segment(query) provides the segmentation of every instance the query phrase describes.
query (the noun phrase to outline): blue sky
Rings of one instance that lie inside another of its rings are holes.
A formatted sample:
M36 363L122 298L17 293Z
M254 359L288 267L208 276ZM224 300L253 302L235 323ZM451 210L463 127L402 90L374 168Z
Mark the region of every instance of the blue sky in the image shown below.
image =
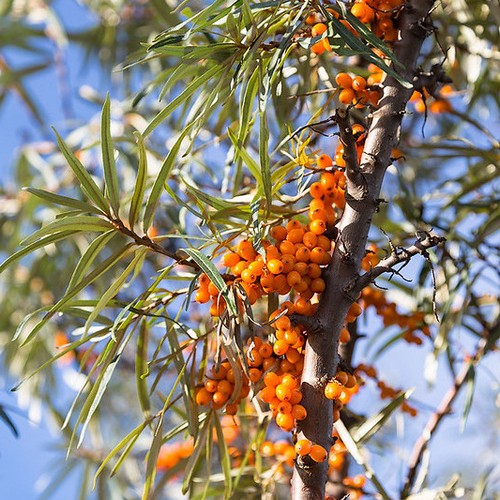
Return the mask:
M21 433L17 440L7 427L0 423L0 490L5 497L20 500L30 500L39 498L35 488L41 476L50 471L49 467L56 454L52 451L57 431L44 420L39 423L30 422L24 410L19 410L21 414L9 413ZM2 156L0 167L0 182L13 186L13 169L15 153L25 140L53 140L53 134L49 127L41 134L36 122L17 96L11 93L0 109L0 149ZM415 399L424 399L431 404L436 404L451 381L444 373L433 390L429 389L422 379L421 374L425 367L426 350L404 345L383 355L384 378L406 388L416 386ZM456 404L457 414L450 420L449 431L439 433L433 446L436 452L433 459L439 462L443 458L436 470L448 474L450 465L445 458L462 453L465 447L468 451L464 456L464 463L471 473L477 472L473 465L482 459L474 453L484 436L476 434L469 425L469 433L459 435L460 411L464 398L463 394ZM70 86L71 109L78 122L83 123L99 110L78 97L77 89L86 84L99 89L104 93L102 76L97 65L82 67L82 52L71 44L65 52ZM27 89L35 94L47 124L55 126L64 133L65 127L65 115L61 102L57 75L50 69L26 80ZM61 0L54 3L54 8L65 27L71 30L82 29L92 23L92 17L83 6L72 0ZM6 50L6 59L11 64L21 68L33 62L33 56L23 52ZM5 381L0 372L0 403L17 407L16 397L9 391L13 381ZM73 498L77 484L76 477L70 477L61 490L51 498L58 500ZM484 369L479 372L478 397L484 394L491 395L492 377ZM480 414L491 411L488 401L479 402L478 412L472 411L470 423L476 425ZM428 413L422 411L423 417L408 423L409 435L415 435L420 430ZM490 358L486 364L489 370L498 374L498 369ZM355 400L354 406L367 404L365 399ZM373 408L384 403L372 402ZM404 372L404 380L400 379Z

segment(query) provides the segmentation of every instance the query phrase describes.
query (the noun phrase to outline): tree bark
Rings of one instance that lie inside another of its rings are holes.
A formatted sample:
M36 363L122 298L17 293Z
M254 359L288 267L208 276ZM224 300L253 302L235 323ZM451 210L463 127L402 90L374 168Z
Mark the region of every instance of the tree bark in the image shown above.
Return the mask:
M309 415L299 426L299 438L305 438L324 447L329 450L332 443L333 413L333 402L325 398L323 392L325 383L335 375L337 369L339 336L351 303L358 298L349 294L349 287L359 276L360 264L365 252L367 238L373 215L377 207L384 174L390 164L391 152L398 140L398 133L406 105L413 91L405 88L389 75L385 81L379 107L374 113L365 143L359 169L357 165L346 167L346 208L337 226L338 230L333 257L325 273L326 288L322 295L315 318L319 326L308 334L301 388L303 395L303 403ZM401 39L395 45L396 59L403 64L404 69L393 67L407 81L412 82L416 72L417 61L423 41L430 31L429 14L435 0L410 0L406 4L401 15ZM328 462L316 463L306 458L297 460L292 479L292 498L296 500L324 500L328 469ZM344 129L343 112L340 116L339 122L341 141L344 134L351 133Z

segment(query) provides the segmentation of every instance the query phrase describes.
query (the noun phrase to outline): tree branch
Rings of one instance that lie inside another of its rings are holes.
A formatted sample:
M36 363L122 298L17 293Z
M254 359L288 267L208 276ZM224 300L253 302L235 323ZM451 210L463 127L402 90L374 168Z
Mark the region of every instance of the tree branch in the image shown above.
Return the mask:
M426 233L424 239L417 239L413 245L408 248L398 248L392 247L391 255L381 261L369 271L355 279L348 286L348 293L356 295L364 288L375 281L376 278L385 273L389 273L398 274L399 272L393 268L398 264L407 263L414 256L419 254L425 256L428 249L435 247L446 241L446 238L430 233Z
M360 201L364 200L367 195L367 182L359 167L356 143L356 138L353 133L351 126L348 109L337 109L333 118L339 127L340 140L344 147L344 152L343 156L346 163L346 169L347 191L355 200Z
M428 420L420 436L416 442L410 456L408 472L405 481L401 494L402 499L408 497L416 479L416 475L426 449L443 418L451 412L453 403L458 395L461 389L469 377L469 373L484 355L487 342L487 338L482 338L479 344L475 355L464 364L461 370L456 376L452 386L443 397L438 407Z
M301 385L303 396L302 403L308 411L308 417L298 424L298 439L306 438L328 449L332 445L333 402L325 398L321 381L335 376L338 363L338 348L340 333L353 298L345 292L347 285L358 276L373 215L379 204L380 191L385 172L390 162L392 149L397 143L402 118L412 90L402 86L395 78L388 76L384 82L383 92L378 109L374 112L364 145L364 150L359 168L366 182L366 194L360 199L355 199L359 193L355 178L346 183L346 205L342 216L337 225L338 231L333 257L323 276L326 284L315 315L325 330L321 335L311 335L307 339ZM406 3L400 17L401 38L395 45L395 54L402 67L394 67L406 81L412 81L416 71L417 61L423 41L429 32L428 16L435 0L411 0ZM296 463L292 479L292 499L297 500L324 499L329 464L325 461L305 468L300 462ZM344 128L344 141L350 142Z

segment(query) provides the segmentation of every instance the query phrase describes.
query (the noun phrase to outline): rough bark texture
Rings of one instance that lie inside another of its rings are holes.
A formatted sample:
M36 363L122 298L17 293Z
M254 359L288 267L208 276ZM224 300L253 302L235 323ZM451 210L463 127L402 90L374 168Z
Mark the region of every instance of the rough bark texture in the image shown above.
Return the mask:
M348 294L349 286L359 276L360 264L365 252L367 238L373 215L377 207L383 177L390 162L391 152L397 142L399 129L406 105L413 90L402 87L394 78L388 77L384 83L383 93L378 110L374 112L365 145L360 167L361 177L356 165L350 170L347 164L347 176L346 206L342 217L337 226L338 230L334 255L325 275L326 289L323 293L316 315L319 326L314 332L309 332L302 378L303 403L309 414L299 427L300 437L304 437L329 449L332 443L333 418L332 414L333 402L324 397L323 390L326 381L335 375L338 362L338 344L340 333L349 307L356 298ZM407 3L401 16L401 27L402 38L395 46L396 57L405 67L397 70L407 81L413 82L417 60L423 41L429 32L428 14L435 0L412 0ZM292 495L293 499L324 499L328 465L326 461L321 464L306 460L297 460L292 480Z

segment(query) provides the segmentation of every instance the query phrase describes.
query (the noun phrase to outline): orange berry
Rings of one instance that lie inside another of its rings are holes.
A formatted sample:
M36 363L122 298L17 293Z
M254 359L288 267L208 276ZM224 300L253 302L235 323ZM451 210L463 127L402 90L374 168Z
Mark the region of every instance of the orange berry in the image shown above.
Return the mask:
M277 320L273 324L274 327L280 330L287 330L291 328L292 327L290 318L288 316L284 315Z
M270 231L270 235L278 241L281 241L285 239L287 235L287 231L285 227L281 226L273 226Z
M247 268L241 274L241 278L245 283L250 284L255 282L257 278L257 276L251 270Z
M293 405L291 412L295 420L299 421L304 420L307 416L307 411L305 407L299 404L295 404L297 405Z
M282 273L286 274L292 271L296 262L296 259L294 255L286 254L285 253L280 260L282 261L284 267Z
M258 351L262 358L268 358L272 356L273 350L272 345L268 343L265 343L260 346Z
M310 252L310 261L314 263L322 265L326 263L325 262L327 258L326 256L328 256L328 261L329 259L329 255L323 248L319 247L314 247ZM319 221L317 222L321 222L325 223L323 221Z
M298 262L307 262L310 260L310 256L311 252L306 246L302 246L297 249L295 256Z
M238 255L242 258L248 261L249 260L254 260L257 255L257 253L253 247L250 241L246 240L242 240L238 245L237 250Z
M357 77L353 78L352 87L354 91L359 92L365 89L366 87L366 81L363 77L359 76L355 76Z
M356 97L354 91L351 89L343 89L339 94L339 101L343 104L347 105L351 103L355 98Z
M311 450L312 446L312 443L308 440L306 439L302 439L297 441L295 445L295 449L296 453L300 456L305 456L309 454Z
M197 404L201 406L205 406L209 404L212 400L212 396L210 392L204 387L202 388L201 388L197 391L195 399Z
M208 302L210 299L210 294L207 289L199 289L196 294L195 297L195 301L201 304Z
M326 284L325 286L325 281L321 278L315 278L311 283L311 290L315 293L321 293L325 290Z
M279 376L274 372L268 372L264 377L264 381L265 385L269 387L273 387L273 388L280 384L281 380Z
M218 384L219 383L215 380L211 379L207 379L204 383L204 386L206 390L210 393L212 393L216 392Z
M289 432L293 429L295 425L293 416L289 413L278 413L276 417L276 422L279 427L284 430L288 432Z
M275 389L276 395L277 398L282 401L289 401L291 398L291 388L282 383L277 385Z
M326 231L327 227L326 222L320 219L317 219L312 221L309 225L309 228L311 232L317 235L321 235L322 234Z
M241 261L231 268L231 272L236 276L241 276L242 272L246 269L248 268L249 264L247 261Z
M303 396L302 395L301 391L297 389L293 389L291 392L290 404L291 402L292 406L294 406L301 402Z
M272 259L267 262L267 267L270 272L276 275L281 273L283 270L284 265L283 264L280 259Z
M263 274L264 262L262 261L254 261L249 264L248 269L257 276L261 276Z
M318 24L314 25L311 31L312 36L314 37L322 35L327 29L327 26L323 23L316 23Z
M266 403L271 403L276 396L275 389L275 388L270 386L266 386L259 392L259 396L262 401Z
M292 288L299 283L302 279L302 277L298 271L294 270L287 274L287 282Z
M301 228L302 226L301 222L299 220L295 219L291 219L287 224L286 226L287 232L292 231L290 230Z
M309 454L312 459L317 462L322 462L326 460L328 453L326 449L320 445L314 444L313 446L312 444Z
M322 39L311 46L311 51L315 54L320 55L327 51Z
M224 395L229 396L233 391L233 384L228 380L223 380L225 379L218 381L217 392L218 392Z
M301 243L304 235L305 233L304 229L300 228L298 229L294 229L288 232L287 239L287 240L293 244Z
M314 182L310 187L309 191L312 198L316 199L320 199L325 194L324 189L320 182Z
M346 73L338 73L335 79L335 80L337 84L338 85L343 88L348 89L352 87L352 77Z
M336 374L335 379L338 380L336 381L344 387L348 380L348 376L347 372L343 371L338 371Z
M316 234L310 231L307 231L304 235L302 240L304 244L307 248L313 248L317 243L317 239L318 239Z
M223 255L223 264L227 267L232 267L236 265L240 260L240 256L236 253L232 252L229 252Z
M262 371L257 368L250 368L249 371L249 378L251 382L256 383L261 379L262 375Z
M288 373L283 376L281 383L282 384L291 389L294 389L298 387L298 382L297 378L292 375Z
M324 391L325 395L326 398L332 400L338 399L339 396L342 391L342 387L339 383L333 382L329 382L325 387Z
M280 243L279 248L279 249L282 254L289 255L295 255L296 249L296 248L295 244L288 240L285 240ZM294 231L300 231L298 230L291 230Z
M275 444L270 441L266 441L261 444L260 451L261 455L265 457L270 457L274 455L276 451L275 448Z
M279 356L285 355L289 348L289 344L284 340L277 340L274 344L273 349L274 353L278 356Z
M287 361L295 365L300 359L301 357L300 353L296 350L296 348L291 347L286 353L286 357Z
M322 155L318 156L317 161L318 168L324 169L332 166L333 164L332 158L327 154L320 154Z
M262 276L260 280L260 284L265 293L271 293L275 291L274 280L274 279L273 275L270 275L266 276Z

